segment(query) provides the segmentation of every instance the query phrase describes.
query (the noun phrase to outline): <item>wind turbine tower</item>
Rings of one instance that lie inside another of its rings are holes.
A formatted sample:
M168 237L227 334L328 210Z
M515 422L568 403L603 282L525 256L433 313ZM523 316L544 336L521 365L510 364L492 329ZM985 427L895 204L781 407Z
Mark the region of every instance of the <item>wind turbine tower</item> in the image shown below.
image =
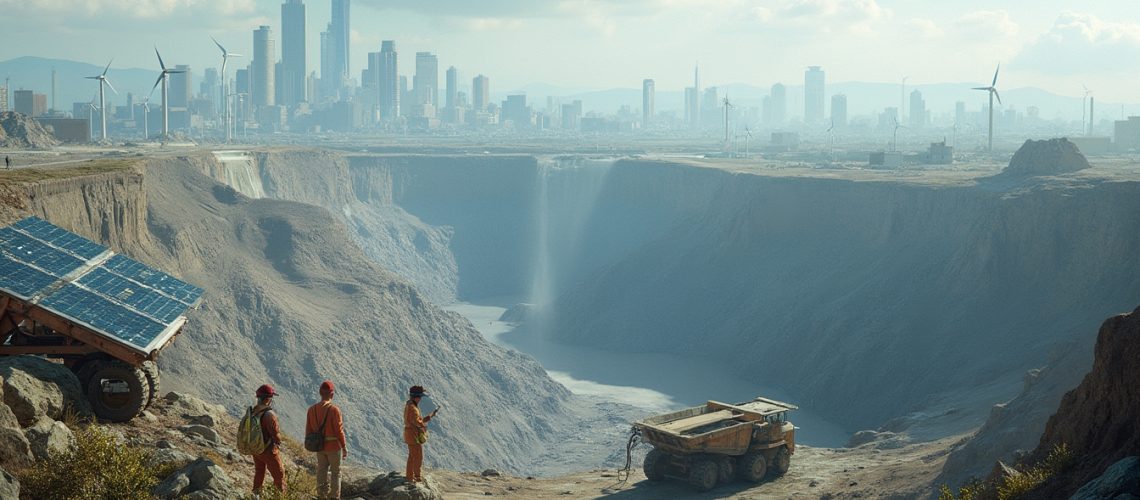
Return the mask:
M107 139L106 116L105 96L104 85L105 84L110 87L113 92L117 93L113 86L106 77L112 59L108 64L104 71L98 76L85 77L85 78L97 80L99 83L99 105L101 116L101 132L100 139L104 141Z
M168 78L170 74L185 73L185 70L167 69L157 48L155 49L159 61L161 69L161 73L152 88L152 92L160 83L162 86L162 109L163 139L165 140L169 135L168 90Z
M223 120L225 124L226 134L226 143L230 143L231 139L230 114L229 97L226 86L227 82L226 69L228 59L232 57L243 57L242 55L228 52L217 40L210 37L222 52L223 61L221 68L221 93L223 101Z
M989 98L989 118L988 137L988 150L992 152L993 136L993 122L994 110L993 106L995 97L1000 105L1001 101L996 85L1000 68L1000 63L995 71L991 85L987 87L975 87L973 90L987 91Z

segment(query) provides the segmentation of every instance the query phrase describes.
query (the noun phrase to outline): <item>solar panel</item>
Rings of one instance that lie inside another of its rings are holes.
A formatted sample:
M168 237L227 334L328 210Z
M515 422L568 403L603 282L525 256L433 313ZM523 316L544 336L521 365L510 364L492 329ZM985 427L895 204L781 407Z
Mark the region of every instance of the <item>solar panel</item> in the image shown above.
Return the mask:
M199 304L203 290L121 255L116 255L106 248L35 217L28 217L0 230L0 290L69 320L86 326L98 333L148 354L165 343L187 310Z

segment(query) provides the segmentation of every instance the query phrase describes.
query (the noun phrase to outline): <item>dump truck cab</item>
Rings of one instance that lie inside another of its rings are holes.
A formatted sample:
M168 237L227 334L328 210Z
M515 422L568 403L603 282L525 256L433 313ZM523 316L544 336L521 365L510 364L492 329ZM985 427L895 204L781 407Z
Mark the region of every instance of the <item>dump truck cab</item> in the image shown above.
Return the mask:
M634 427L644 441L654 446L644 460L643 469L650 482L671 478L687 481L701 491L710 490L718 484L738 478L755 483L786 473L795 450L795 427L788 419L788 412L798 409L795 405L759 397L747 402L728 404L710 400L704 405L655 416L636 422Z

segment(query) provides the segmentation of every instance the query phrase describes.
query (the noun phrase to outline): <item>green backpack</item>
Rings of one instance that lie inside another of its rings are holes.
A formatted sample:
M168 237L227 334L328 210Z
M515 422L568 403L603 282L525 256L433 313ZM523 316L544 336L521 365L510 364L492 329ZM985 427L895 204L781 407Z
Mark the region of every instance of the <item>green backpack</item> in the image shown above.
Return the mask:
M247 408L247 411L239 423L237 435L237 446L238 452L247 455L258 455L262 453L266 450L268 443L263 434L261 423L261 418L266 413L273 410L266 410L259 412L255 415L252 406Z

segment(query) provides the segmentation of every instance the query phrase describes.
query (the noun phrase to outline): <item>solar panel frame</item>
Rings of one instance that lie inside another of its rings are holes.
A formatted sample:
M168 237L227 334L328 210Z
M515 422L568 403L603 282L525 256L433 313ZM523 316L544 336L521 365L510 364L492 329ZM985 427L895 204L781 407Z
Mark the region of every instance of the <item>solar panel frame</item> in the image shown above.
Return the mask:
M36 217L28 217L0 230L0 290L12 296L94 332L101 337L148 355L154 350L163 346L181 329L188 309L199 307L204 290L121 255Z

